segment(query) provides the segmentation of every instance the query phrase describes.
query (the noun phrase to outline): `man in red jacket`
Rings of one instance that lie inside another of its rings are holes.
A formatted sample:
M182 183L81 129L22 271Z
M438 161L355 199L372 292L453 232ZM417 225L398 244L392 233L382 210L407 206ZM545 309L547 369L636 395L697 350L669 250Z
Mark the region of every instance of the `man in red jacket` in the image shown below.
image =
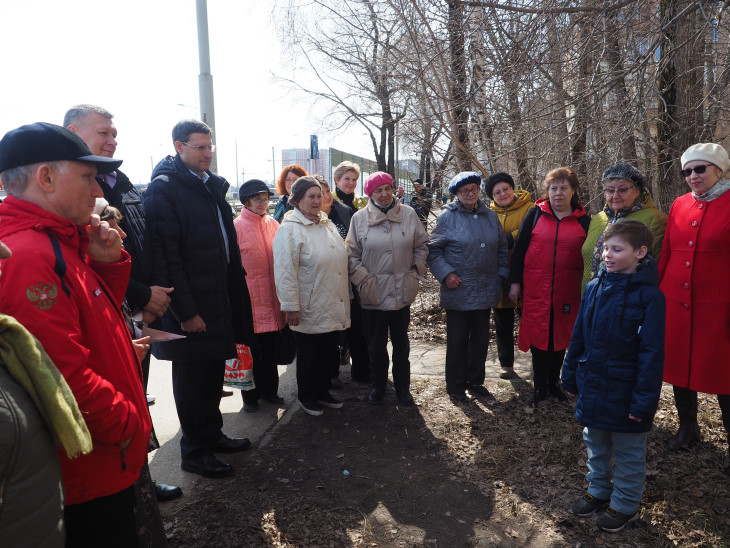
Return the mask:
M120 308L129 277L130 261L118 233L92 213L96 198L103 196L95 175L117 169L122 161L93 155L83 141L63 127L37 122L9 131L0 141L0 178L9 196L0 206L0 238L14 251L11 257L2 261L3 276L0 291L0 309L13 316L38 338L71 388L91 434L94 449L88 454L72 460L59 450L66 497L65 520L68 546L131 546L137 543L134 513L135 499L133 487L146 457L151 425L141 381L141 369Z

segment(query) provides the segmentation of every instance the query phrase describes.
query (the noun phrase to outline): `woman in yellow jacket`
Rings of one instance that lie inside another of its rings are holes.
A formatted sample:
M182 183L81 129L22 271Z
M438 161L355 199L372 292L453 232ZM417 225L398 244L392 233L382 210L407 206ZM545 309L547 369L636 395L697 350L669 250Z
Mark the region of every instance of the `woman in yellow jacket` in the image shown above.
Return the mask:
M497 213L507 239L509 252L508 263L517 233L523 219L529 210L534 204L528 191L519 189L515 191L515 184L513 178L508 174L501 171L490 176L485 185L485 191L491 202L490 208ZM494 309L495 332L497 343L498 355L501 368L500 378L507 379L514 377L514 338L513 334L515 307L520 303L513 303L508 296L508 290L503 290L501 299L498 307Z

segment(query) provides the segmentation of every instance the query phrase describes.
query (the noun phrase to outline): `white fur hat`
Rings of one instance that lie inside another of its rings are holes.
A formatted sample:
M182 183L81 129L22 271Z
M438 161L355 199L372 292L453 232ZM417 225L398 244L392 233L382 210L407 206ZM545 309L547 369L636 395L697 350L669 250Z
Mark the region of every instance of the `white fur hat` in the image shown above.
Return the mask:
M713 143L698 143L688 148L681 157L681 164L683 169L690 161L702 160L706 161L720 168L723 172L730 169L730 159L726 150L720 145Z

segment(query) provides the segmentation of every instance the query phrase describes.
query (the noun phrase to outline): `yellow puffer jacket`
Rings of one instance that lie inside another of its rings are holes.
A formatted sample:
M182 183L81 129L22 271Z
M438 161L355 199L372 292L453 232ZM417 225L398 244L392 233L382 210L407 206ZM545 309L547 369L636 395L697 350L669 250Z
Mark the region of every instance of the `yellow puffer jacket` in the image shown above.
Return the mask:
M508 265L511 257L512 250L517 233L523 220L529 209L534 206L530 193L525 190L519 189L514 191L517 198L513 204L506 208L501 207L494 201L491 202L490 206L497 214L507 239L509 252L508 255ZM507 296L508 291L503 290L501 299L498 308L514 308L515 304Z

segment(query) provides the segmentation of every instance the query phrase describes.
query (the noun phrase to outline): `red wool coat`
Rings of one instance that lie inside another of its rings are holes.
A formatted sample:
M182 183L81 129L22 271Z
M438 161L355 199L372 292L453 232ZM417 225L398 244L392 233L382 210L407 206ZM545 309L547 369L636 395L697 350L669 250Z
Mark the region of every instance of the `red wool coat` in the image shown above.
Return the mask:
M590 219L582 206L578 206L570 215L559 220L553 214L548 202L541 198L526 215L520 228L513 252L509 281L522 284L523 306L518 342L519 349L526 353L531 345L546 351L549 345L550 313L553 309L553 350L562 350L568 347L582 297L580 289L583 267L581 248L585 240ZM535 223L534 215L540 215Z
M243 207L240 215L234 221L242 264L247 274L246 279L251 298L255 333L261 333L277 331L283 328L286 323L285 316L281 311L280 305L276 292L273 262L273 240L280 224L268 215L261 216Z
M705 393L730 394L730 368L727 363L730 352L730 286L728 275L730 271L730 190L718 198L708 202L696 201L690 193L676 199L671 207L659 263L660 287L666 297L666 325L664 379L667 383Z

